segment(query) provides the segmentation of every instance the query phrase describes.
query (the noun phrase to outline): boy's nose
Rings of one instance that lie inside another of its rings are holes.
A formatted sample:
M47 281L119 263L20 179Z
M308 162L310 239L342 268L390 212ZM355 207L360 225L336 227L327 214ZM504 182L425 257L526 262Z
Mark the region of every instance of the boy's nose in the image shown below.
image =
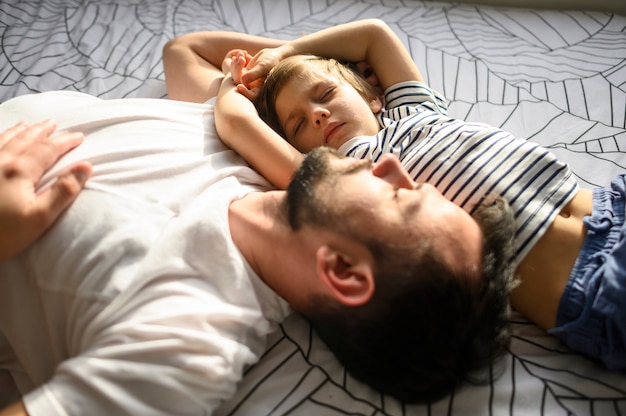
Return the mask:
M329 116L329 112L325 109L320 107L317 107L312 110L312 115L313 121L316 126L321 126L323 121L323 120L327 120Z

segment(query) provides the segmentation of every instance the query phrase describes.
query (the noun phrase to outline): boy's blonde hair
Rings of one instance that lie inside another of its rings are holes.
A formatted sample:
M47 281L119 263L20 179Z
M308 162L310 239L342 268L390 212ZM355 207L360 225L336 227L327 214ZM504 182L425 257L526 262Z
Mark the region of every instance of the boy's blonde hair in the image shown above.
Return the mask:
M310 74L314 66L325 73L349 84L368 102L380 97L375 87L366 80L358 71L354 65L342 63L334 59L311 55L297 55L283 59L270 71L258 96L255 105L260 117L281 136L286 139L286 135L280 123L276 110L276 98L283 87L294 78L304 79Z

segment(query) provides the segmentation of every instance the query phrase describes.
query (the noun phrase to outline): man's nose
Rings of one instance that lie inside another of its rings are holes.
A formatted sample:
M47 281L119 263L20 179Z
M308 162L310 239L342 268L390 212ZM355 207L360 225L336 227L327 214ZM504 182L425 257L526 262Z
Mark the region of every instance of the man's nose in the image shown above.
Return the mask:
M375 176L379 177L400 188L414 189L415 183L412 178L402 165L398 158L392 154L384 154L374 165L372 172Z

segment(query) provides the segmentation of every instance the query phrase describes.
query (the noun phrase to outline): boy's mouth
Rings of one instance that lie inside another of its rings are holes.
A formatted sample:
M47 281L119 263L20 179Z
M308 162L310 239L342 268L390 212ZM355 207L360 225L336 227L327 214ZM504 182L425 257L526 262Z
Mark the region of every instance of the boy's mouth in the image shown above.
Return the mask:
M332 122L327 125L324 130L324 140L325 144L328 144L336 135L344 124L345 123L337 122Z

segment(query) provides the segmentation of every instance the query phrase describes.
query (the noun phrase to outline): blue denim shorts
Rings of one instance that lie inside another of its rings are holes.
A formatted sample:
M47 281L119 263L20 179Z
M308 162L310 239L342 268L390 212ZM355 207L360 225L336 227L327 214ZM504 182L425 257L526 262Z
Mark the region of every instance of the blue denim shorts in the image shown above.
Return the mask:
M624 223L626 191L626 173L613 178L610 187L593 189L593 208L592 215L584 218L587 234L559 304L555 328L549 331L573 349L603 363L608 369L626 372L626 230Z

